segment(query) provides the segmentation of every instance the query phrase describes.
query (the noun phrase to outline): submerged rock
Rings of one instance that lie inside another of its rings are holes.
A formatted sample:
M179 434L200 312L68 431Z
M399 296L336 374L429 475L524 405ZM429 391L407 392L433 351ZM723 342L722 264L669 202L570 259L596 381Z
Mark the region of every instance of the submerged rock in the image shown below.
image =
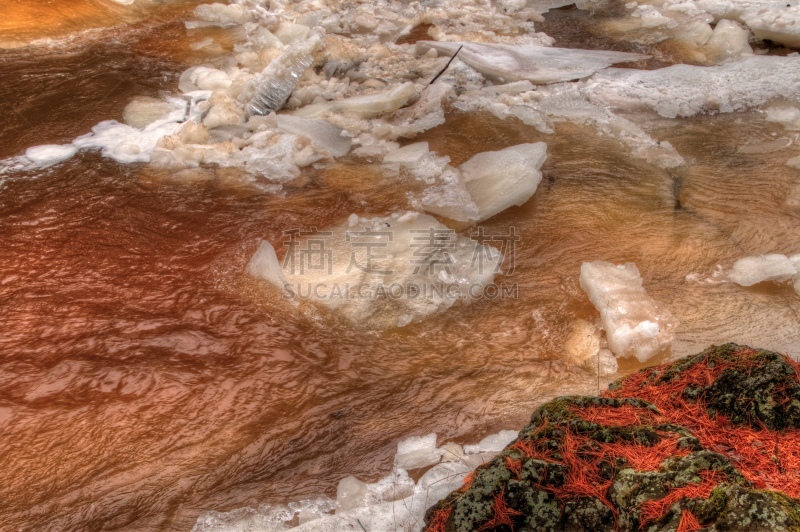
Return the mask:
M497 457L477 469L461 487L427 510L424 529L432 532L488 530L648 530L797 530L800 526L800 482L794 472L800 456L800 387L796 362L776 353L729 344L712 348L681 361L643 370L613 383L602 397L568 396L549 401L534 412L531 421Z

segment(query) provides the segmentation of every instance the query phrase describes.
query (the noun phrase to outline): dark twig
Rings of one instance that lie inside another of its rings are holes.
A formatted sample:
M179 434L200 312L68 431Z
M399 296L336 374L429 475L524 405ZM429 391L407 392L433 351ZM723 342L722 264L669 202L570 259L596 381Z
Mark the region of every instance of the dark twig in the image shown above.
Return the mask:
M463 45L461 45L455 53L450 59L444 67L432 80L428 85L432 85L449 67L452 62L456 57L460 51L463 47Z

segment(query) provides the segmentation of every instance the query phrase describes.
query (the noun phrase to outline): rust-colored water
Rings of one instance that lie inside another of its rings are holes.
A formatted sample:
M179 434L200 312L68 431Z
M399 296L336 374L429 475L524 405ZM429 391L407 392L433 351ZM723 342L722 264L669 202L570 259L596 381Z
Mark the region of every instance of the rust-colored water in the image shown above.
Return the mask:
M753 115L655 123L655 136L671 142L692 164L681 176L631 161L615 141L597 136L594 129L559 123L557 135L545 136L515 121L451 113L446 124L421 136L458 165L477 152L538 140L549 142L545 178L533 199L484 223L488 231L504 232L513 224L521 235L514 275L504 280L519 284L519 300L480 302L402 329L378 333L366 331L327 312L293 308L262 284L243 276L244 266L262 237L279 243L282 230L340 224L349 214L382 215L407 206L371 166L353 160L309 175L305 184L276 195L249 184L232 171L197 170L173 174L138 165L123 166L87 153L52 169L8 179L0 188L0 528L19 530L189 530L199 513L332 493L339 478L352 474L367 480L385 475L399 438L434 431L443 439L470 442L498 429L521 426L535 406L555 394L596 392L597 378L563 363L559 356L573 319L595 320L597 314L577 285L582 260L636 261L650 295L665 302L682 322L672 356L692 353L712 342L739 341L796 353L800 331L800 299L787 287L744 289L731 285L701 285L684 282L688 272L710 274L716 264L763 251L800 252L800 216L782 200L799 179L782 161L797 154L795 147L771 155L737 155L737 145L770 138L777 129ZM2 51L2 68L22 72L6 85L21 120L0 122L3 156L16 155L29 145L68 140L103 119L119 117L130 96L171 88L188 59L177 54L146 54L132 43L150 42L163 25L119 36L119 48L77 43L26 54ZM87 95L120 82L101 103Z

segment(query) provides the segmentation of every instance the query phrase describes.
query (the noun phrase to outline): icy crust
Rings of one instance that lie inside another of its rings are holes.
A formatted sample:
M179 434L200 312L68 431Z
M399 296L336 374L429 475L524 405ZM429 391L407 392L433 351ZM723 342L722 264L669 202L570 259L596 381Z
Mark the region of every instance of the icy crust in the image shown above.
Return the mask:
M436 434L410 438L399 442L394 466L389 475L369 485L351 476L339 481L336 499L321 497L278 505L263 504L256 508L243 508L225 512L210 511L200 515L192 532L274 532L286 530L325 532L340 532L349 530L394 531L416 532L422 529L425 511L433 504L461 486L466 476L478 466L489 460L518 436L516 431L506 430L486 438L476 445L461 446L451 442L436 448ZM416 483L409 477L408 470L428 468ZM412 454L414 462L407 461Z
M580 275L580 285L592 303L599 312L610 350L618 357L624 358L635 356L640 362L644 362L668 347L672 342L678 322L664 305L652 299L644 290L640 274L634 263L618 265L602 261L582 263Z
M608 69L593 76L587 83L583 91L590 101L618 109L645 107L653 110L663 117L688 117L707 112L729 113L759 106L773 99L783 98L796 102L800 96L800 57L752 56L736 62L710 67L701 67L689 65L676 65L652 71L639 71L627 69Z
M412 211L381 218L361 218L354 214L344 223L334 228L301 234L285 243L288 250L283 262L279 263L273 245L264 240L246 267L246 273L277 286L288 300L296 304L315 303L336 311L347 319L369 328L380 329L401 327L447 309L458 303L467 304L482 296L484 287L493 282L495 268L502 260L502 255L495 248L484 246L449 229L430 216Z

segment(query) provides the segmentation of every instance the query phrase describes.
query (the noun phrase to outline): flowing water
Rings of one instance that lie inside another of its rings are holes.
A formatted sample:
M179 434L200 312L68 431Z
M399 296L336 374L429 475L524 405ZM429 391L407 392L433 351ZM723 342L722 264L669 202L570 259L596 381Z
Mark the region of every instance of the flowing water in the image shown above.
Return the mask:
M772 154L740 154L737 146L771 139L782 132L755 112L657 123L652 127L691 162L685 170L673 174L624 156L617 143L584 126L559 123L556 135L544 135L518 121L450 111L447 122L419 137L458 166L475 153L538 140L549 142L543 180L534 198L483 223L488 231L504 232L513 225L520 235L514 273L502 280L518 285L518 299L483 300L400 329L370 332L316 308L295 308L242 272L262 237L278 243L285 229L334 226L351 214L385 215L407 206L403 195L380 181L371 165L345 159L330 168L307 172L303 181L276 194L228 169L160 170L144 165L122 165L86 152L59 166L6 178L0 189L0 528L10 530L189 530L200 513L330 493L344 475L374 480L387 472L399 438L436 431L441 439L470 442L502 428L520 427L538 403L564 393L594 393L608 381L563 362L563 345L575 319L594 321L598 315L577 283L582 260L635 261L650 295L664 302L681 322L671 352L654 361L691 354L713 342L737 341L800 355L800 298L785 285L745 290L735 285L688 282L688 273L711 279L716 265L761 252L800 253L800 212L783 201L798 185L798 172L784 165L797 146ZM15 156L34 144L68 141L101 120L119 117L129 98L171 88L193 58L184 51L190 39L180 23L189 3L133 9L100 1L75 4L75 9L43 9L38 2L14 2L0 30L8 42L52 39L54 44L0 51L3 112L0 133L2 156ZM637 369L637 363L622 362L621 374Z

